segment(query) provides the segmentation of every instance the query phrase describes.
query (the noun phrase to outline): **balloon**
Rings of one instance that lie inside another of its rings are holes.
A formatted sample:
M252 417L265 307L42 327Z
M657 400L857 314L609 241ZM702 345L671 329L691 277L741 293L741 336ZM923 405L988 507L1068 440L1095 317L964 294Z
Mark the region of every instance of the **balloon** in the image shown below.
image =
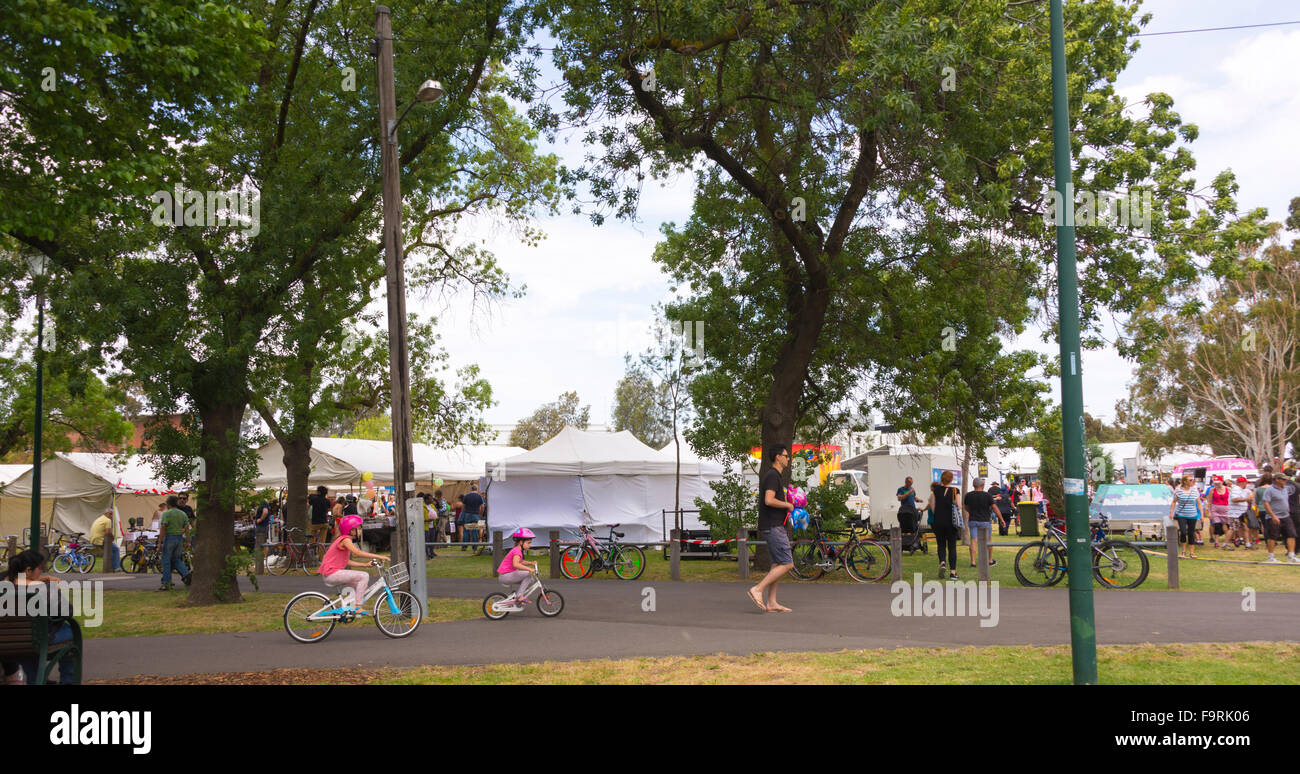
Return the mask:
M362 474L361 478L362 482L369 482L373 480L374 474L368 471Z
M805 508L807 504L807 497L805 492L801 489L790 484L786 489L787 497L787 501L797 508Z
M807 527L809 518L808 512L803 508L796 508L791 512L792 525L794 529L799 530Z
M439 487L443 485L443 481L441 478L437 478L435 479L434 480L434 485Z

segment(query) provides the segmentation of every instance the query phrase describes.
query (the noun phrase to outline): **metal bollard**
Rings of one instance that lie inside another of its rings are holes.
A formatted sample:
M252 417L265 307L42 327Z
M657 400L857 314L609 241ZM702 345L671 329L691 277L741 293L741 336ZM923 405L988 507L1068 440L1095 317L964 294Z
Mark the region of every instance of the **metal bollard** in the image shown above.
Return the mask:
M560 570L562 549L559 544L560 534L558 530L551 530L549 533L549 540L548 544L550 563L550 579L560 578L562 574Z
M750 575L748 544L747 540L748 532L746 528L743 527L738 529L737 536L737 544L738 574L740 579L748 579Z
M492 541L493 561L492 574L494 578L499 576L498 569L504 557L503 544L503 533L499 529L492 532Z
M681 581L680 564L681 545L680 542L680 530L674 528L670 533L670 578L674 581Z
M891 581L901 581L903 572L902 563L901 540L901 527L897 525L889 528L891 573Z
M1166 531L1166 540L1168 571L1168 589L1179 590L1179 529L1175 526L1167 526Z

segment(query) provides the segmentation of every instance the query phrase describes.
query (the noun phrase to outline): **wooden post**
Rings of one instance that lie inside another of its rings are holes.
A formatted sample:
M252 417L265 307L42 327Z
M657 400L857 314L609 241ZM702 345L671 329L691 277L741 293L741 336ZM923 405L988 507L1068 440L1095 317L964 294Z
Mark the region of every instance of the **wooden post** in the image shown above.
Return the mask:
M255 562L255 574L260 575L266 574L265 561L265 550L264 535L254 528L255 538L255 544L254 548Z
M1166 540L1168 571L1168 589L1179 590L1179 569L1178 565L1179 539L1179 530L1177 526L1167 526L1166 531Z
M738 568L738 577L743 580L749 579L750 575L749 569L748 536L748 528L740 527L737 533L737 540L738 548L737 552Z
M891 580L896 581L902 580L903 576L901 542L901 527L898 525L889 528L891 573Z
M681 581L680 564L681 545L680 542L680 530L675 528L670 533L670 576L673 581Z
M989 582L989 549L988 544L991 543L992 528L990 522L989 539L980 539L972 536L972 539L976 548L977 558L977 577L980 582Z
M495 530L492 534L493 567L492 570L493 577L498 577L498 569L504 557L503 544L503 533L499 530Z
M561 568L561 561L562 548L559 544L560 534L559 530L551 530L549 533L549 540L550 578L554 579L562 577Z

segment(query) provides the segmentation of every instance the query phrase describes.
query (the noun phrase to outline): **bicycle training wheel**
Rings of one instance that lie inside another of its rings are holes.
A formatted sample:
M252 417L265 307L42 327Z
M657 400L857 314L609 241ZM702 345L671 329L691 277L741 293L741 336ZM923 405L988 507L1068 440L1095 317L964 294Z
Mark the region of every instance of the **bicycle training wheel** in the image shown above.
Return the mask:
M376 601L373 611L375 623L382 633L391 638L402 638L414 633L419 628L423 613L422 607L415 596L406 591L390 590L392 597L391 607L386 594L381 594Z
M562 596L557 592L553 590L548 590L543 594L539 594L537 601L537 609L543 616L552 617L559 615L562 611L564 606L564 601Z
M493 605L506 599L507 595L500 592L495 592L485 597L482 604L482 609L485 616L491 620L501 620L508 616L509 612L499 612L493 609Z
M635 580L640 577L645 568L645 556L642 550L636 546L620 546L617 553L613 558L614 572L617 577L626 580Z
M1037 541L1025 545L1017 553L1014 564L1015 575L1023 585L1034 587L1047 587L1056 584L1065 573L1065 561L1058 549L1041 541Z
M294 597L285 607L283 621L286 632L295 641L309 643L321 641L331 633L337 623L337 619L333 617L308 621L308 617L324 609L332 607L333 601L321 592L303 592Z
M863 583L879 581L888 575L890 567L890 555L883 545L875 542L862 542L853 547L852 551L845 557L844 565L847 572L854 580Z
M795 543L792 551L793 565L789 574L800 580L817 580L825 573L824 568L818 565L825 561L824 549L821 545L810 540L800 540Z
M52 569L58 573L67 573L73 568L73 561L69 554L60 554L52 561Z
M1093 575L1104 588L1131 589L1140 585L1146 578L1149 572L1149 561L1146 555L1136 547L1126 541L1104 541L1093 553Z

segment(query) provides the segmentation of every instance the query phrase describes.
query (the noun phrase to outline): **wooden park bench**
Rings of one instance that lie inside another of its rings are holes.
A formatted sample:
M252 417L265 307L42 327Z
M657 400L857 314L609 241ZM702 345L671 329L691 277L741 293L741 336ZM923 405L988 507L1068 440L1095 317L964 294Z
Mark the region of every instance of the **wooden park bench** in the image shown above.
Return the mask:
M6 616L0 618L0 658L10 660L37 659L37 675L27 675L28 684L46 684L50 673L61 659L70 655L75 657L75 668L74 683L81 684L83 647L81 630L77 621L70 617L58 617ZM49 633L60 621L72 626L72 639L66 642L49 645Z

